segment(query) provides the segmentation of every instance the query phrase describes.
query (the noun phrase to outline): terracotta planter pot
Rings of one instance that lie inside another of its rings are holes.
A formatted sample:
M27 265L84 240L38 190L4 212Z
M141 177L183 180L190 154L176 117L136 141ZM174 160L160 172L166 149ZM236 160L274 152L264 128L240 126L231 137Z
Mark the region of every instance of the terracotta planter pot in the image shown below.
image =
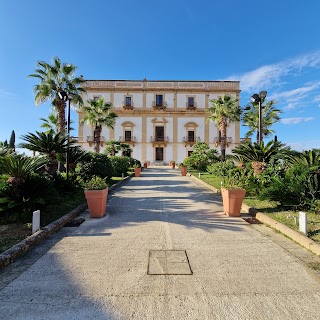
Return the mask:
M175 163L171 163L172 170L173 169L175 169Z
M147 160L147 166L149 167L151 165L149 160L148 162Z
M141 172L141 168L134 168L135 177L140 177Z
M147 163L144 163L144 169L147 169L148 167Z
M186 176L187 172L187 167L183 166L181 168L181 174L182 176Z
M103 190L85 190L85 196L88 204L89 212L91 218L99 218L103 217L106 213L106 207L108 191L108 188L107 188Z
M223 204L224 212L226 215L235 217L239 217L243 200L245 196L246 192L244 189L226 189L222 188L221 191L223 200Z

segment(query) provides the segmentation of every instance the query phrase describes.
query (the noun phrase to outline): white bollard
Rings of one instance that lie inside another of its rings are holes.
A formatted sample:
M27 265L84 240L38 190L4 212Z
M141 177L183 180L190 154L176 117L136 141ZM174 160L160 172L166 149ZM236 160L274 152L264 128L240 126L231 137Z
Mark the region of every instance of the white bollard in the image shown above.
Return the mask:
M40 210L38 210L33 212L32 225L32 234L33 234L38 231L40 230Z
M307 233L307 214L304 212L299 212L299 231L307 235L308 231Z
M124 173L122 173L122 179L124 179Z
M201 172L199 172L199 178L201 178Z

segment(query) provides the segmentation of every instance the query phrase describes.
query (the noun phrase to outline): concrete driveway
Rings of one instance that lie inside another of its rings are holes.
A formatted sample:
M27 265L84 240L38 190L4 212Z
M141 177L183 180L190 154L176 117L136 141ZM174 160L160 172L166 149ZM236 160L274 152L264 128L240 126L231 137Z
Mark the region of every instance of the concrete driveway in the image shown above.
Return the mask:
M208 319L320 319L320 275L308 267L287 250L239 218L230 218L223 215L220 197L192 182L190 178L180 176L180 172L164 167L151 167L141 173L141 178L133 178L108 198L108 216L101 219L90 219L85 212L86 222L77 228L64 228L41 247L50 248L37 253L37 248L26 257L30 266L24 271L21 261L10 266L1 273L3 287L0 293L0 319ZM36 257L31 263L32 255Z

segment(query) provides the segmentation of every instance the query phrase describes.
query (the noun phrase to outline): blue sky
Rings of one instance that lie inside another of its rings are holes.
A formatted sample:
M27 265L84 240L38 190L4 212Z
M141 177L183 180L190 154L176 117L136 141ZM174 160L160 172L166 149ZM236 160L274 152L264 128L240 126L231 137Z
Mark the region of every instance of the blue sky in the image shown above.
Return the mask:
M298 0L223 0L199 0L195 1L169 0L155 1L151 0L81 1L69 0L49 2L38 0L0 0L0 44L0 140L8 139L14 128L18 139L22 134L39 130L40 118L49 115L49 105L34 106L33 86L37 81L25 77L34 71L38 59L50 62L54 56L59 56L61 60L78 66L78 75L83 75L85 79L135 79L166 80L241 80L241 106L246 105L251 95L261 90L268 90L268 98L279 100L278 107L283 111L281 121L274 126L278 139L298 149L320 148L320 18L320 0ZM76 113L72 112L72 119L77 120ZM241 128L242 137L247 129Z

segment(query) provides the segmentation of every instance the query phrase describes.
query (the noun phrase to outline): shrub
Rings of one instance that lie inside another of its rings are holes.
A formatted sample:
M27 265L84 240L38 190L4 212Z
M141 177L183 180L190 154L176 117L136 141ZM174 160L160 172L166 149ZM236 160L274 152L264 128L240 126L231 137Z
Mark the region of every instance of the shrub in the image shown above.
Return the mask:
M114 171L114 176L119 177L121 177L123 173L126 177L128 171L131 166L130 159L129 157L121 156L113 156L109 158L112 164Z
M45 177L37 174L29 175L17 185L7 182L0 191L0 212L14 221L19 220L23 222L30 221L32 215L32 211L39 209L49 202L51 202L57 195L56 191L53 186L52 182Z
M235 166L233 162L229 160L228 160L224 162L217 162L212 164L207 167L207 171L213 175L215 176L222 177L228 175L228 172L233 169L235 168Z
M82 180L86 181L90 180L94 176L98 176L107 180L107 181L111 179L114 174L114 170L110 159L106 155L97 153L88 152L81 160L76 167L76 171L77 175L79 175Z
M83 188L84 186L85 190L102 190L107 188L107 184L103 178L97 176L93 176L90 180L84 183L83 184Z

